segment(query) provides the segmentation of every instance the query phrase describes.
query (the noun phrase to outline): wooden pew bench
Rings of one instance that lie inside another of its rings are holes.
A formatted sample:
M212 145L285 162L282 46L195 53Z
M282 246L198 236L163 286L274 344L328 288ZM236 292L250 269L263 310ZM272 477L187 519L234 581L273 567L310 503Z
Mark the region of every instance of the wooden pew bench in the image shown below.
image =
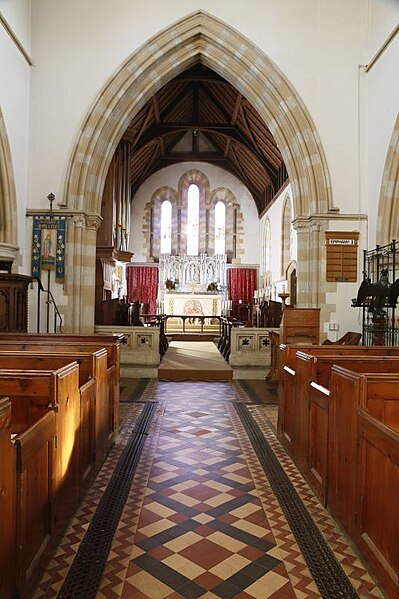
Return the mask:
M60 338L62 336L53 336L50 341L43 340L41 335L29 340L11 340L8 338L3 341L4 334L0 335L0 352L13 350L35 352L71 353L71 349L74 354L94 352L104 348L107 353L107 369L106 380L102 383L106 389L105 393L109 396L109 404L107 428L107 450L111 447L119 431L119 408L120 384L119 344L115 344L114 341L91 342L75 340L72 347L65 344L64 340ZM18 336L24 338L23 334Z
M26 350L16 351L0 349L0 363L3 368L14 369L38 370L45 369L57 369L75 361L79 364L80 419L80 474L82 486L88 476L100 467L106 456L109 444L108 435L108 423L110 419L110 410L107 377L107 354L105 349L84 353L76 352L48 353Z
M113 388L115 403L119 405L120 365L120 345L125 341L124 334L72 334L64 333L60 334L52 333L8 333L0 332L0 342L17 341L24 342L33 341L39 343L44 341L44 345L61 344L73 350L80 345L88 344L87 347L91 345L96 349L106 348L108 357L108 366L109 372L111 393ZM114 434L117 435L119 424L119 407L115 413Z
M399 356L399 348L395 347L377 346L358 346L312 345L304 346L280 344L278 351L279 402L278 435L282 438L288 424L285 420L286 413L294 404L296 379L297 359L297 353L317 356L320 358L323 356L360 356ZM299 390L303 389L304 380L309 379L312 374L300 372L300 375L304 377ZM325 380L320 380L314 381L320 384L325 384ZM329 370L327 369L327 377Z
M284 365L295 370L296 354L299 351L309 354L316 355L369 355L399 355L399 347L382 346L334 345L335 344L325 345L306 345L280 344L278 348L277 368L279 380L282 378Z
M339 347L339 354L335 354L333 346L323 346L321 351L315 345L306 350L314 353L312 354L296 350L295 361L289 361L294 367L284 366L279 401L278 436L318 495L323 504L326 500L327 446L330 375L333 363L352 370L362 372L399 372L399 348L388 348L390 355L383 354L383 348L366 348L366 353L358 351L362 348L354 347L355 354L351 355L350 346L346 346L346 351ZM375 355L371 352L375 349Z
M16 537L16 456L15 448L11 440L11 403L8 398L0 398L0 454L1 458L0 467L0 487L1 491L0 496L0 575L0 597L9 598L13 596L15 591Z
M357 373L334 365L331 374L331 399L329 424L328 505L333 514L354 539L359 549L376 574L390 597L399 597L399 399L399 373Z
M80 493L79 468L79 425L80 421L79 366L75 361L54 371L46 370L10 370L0 369L0 384L3 391L10 398L11 412L8 435L14 435L16 473L9 472L5 475L9 485L15 483L15 489L5 494L13 494L15 506L14 518L9 524L15 530L16 550L11 546L9 556L16 566L12 578L17 593L24 596L31 587L40 572L42 561L49 549L59 538L70 517L77 507Z
M295 347L295 358L291 354L288 368L284 366L285 415L281 418L281 439L291 452L298 465L320 498L355 542L391 597L399 597L399 528L399 348L385 347L330 347L327 353L312 345L303 352L304 347Z

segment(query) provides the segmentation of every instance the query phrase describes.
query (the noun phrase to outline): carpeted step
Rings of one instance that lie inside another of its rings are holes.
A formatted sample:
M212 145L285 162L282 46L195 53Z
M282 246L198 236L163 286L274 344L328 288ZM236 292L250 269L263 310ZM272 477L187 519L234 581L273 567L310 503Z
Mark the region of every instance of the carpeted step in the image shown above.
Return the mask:
M224 359L213 342L207 341L172 341L169 345L168 349L158 369L158 378L161 380L172 380L176 381L191 380L200 380L204 381L221 380L231 380L233 377L233 370Z

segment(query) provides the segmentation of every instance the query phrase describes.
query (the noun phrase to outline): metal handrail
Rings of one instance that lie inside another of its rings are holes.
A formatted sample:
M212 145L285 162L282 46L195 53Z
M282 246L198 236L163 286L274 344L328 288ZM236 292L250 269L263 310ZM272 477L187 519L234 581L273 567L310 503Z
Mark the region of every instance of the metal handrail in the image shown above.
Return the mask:
M41 292L47 293L47 301L46 299L47 307L47 323L46 332L49 333L49 308L50 304L53 304L54 310L54 333L58 332L57 331L57 318L59 318L59 331L62 332L62 327L63 321L61 313L60 313L51 290L44 288L40 278L39 277L35 278L38 284L38 290L37 313L37 333L40 333L40 309L41 305L40 300L41 296Z

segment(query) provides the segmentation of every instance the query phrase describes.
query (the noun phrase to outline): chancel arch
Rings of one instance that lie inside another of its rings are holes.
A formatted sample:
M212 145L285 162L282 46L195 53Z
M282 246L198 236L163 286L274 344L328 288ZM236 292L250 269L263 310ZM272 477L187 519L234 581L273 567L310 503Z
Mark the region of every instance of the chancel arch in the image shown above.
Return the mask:
M256 109L278 144L286 166L293 191L294 217L327 212L332 206L331 187L325 155L315 126L304 104L289 81L274 63L254 44L227 24L200 10L181 19L155 36L131 55L105 85L83 121L69 164L63 202L69 209L80 210L87 215L100 215L102 192L109 165L118 143L135 114L164 84L189 67L200 62L220 75L239 90ZM68 286L69 310L66 317L68 327L74 314L79 314L79 330L91 330L92 314L91 295L85 291L94 271L94 260L79 248L73 257L74 268L71 272ZM79 244L86 247L92 236L89 230Z
M384 245L395 239L399 239L399 114L398 114L390 142L386 158L383 174L379 201L379 205L377 229L377 244Z

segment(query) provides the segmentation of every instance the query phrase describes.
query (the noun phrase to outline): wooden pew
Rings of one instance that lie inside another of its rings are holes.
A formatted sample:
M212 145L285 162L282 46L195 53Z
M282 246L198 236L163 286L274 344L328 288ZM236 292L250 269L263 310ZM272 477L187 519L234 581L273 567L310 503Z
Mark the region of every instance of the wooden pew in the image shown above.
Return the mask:
M107 372L106 381L103 382L105 389L104 393L109 394L109 402L108 420L106 424L107 430L106 437L107 435L106 449L108 450L112 445L119 431L119 408L120 386L120 363L119 344L109 340L110 336L98 336L108 338L106 341L93 342L76 340L66 348L64 341L61 335L57 336L53 335L49 340L44 339L45 335L32 336L32 339L27 339L21 334L22 340L18 340L2 339L6 334L0 335L0 351L16 350L20 351L24 350L32 352L52 352L61 353L70 352L72 348L74 353L82 353L93 352L103 348L107 351Z
M78 504L80 493L79 443L80 411L79 378L79 365L75 362L54 370L10 370L0 369L0 384L3 391L10 399L12 407L11 431L14 435L23 433L49 411L54 411L56 415L56 442L53 447L52 460L54 495L52 526L58 529L62 529Z
M53 491L54 441L56 437L56 413L50 410L24 431L12 438L12 412L11 403L8 398L0 401L0 432L1 458L0 481L2 492L0 496L1 515L0 522L1 539L0 548L0 596L6 599L17 596L22 597L27 596L40 571L43 559L51 544L53 526L52 521Z
M27 342L29 341L58 343L62 345L69 345L69 348L74 348L83 344L93 344L94 349L106 348L108 357L109 383L115 406L112 417L113 417L112 426L114 436L118 435L119 427L119 397L120 375L120 345L125 341L124 334L96 334L40 333L8 333L2 332L0 335L0 343L4 341L20 341Z
M9 412L10 400L2 410L9 414L3 420L9 424L7 434L0 437L0 448L2 452L2 467L0 483L7 482L6 492L0 494L0 507L2 497L8 498L8 507L15 516L6 519L10 525L11 542L0 557L0 568L9 562L16 567L9 569L10 575L0 581L4 591L0 596L11 597L16 593L22 598L31 587L40 572L42 559L50 546L57 541L69 518L77 506L83 479L93 458L90 443L93 436L90 432L91 421L90 412L94 405L93 398L97 395L107 396L107 353L105 349L90 353L62 353L58 347L52 354L40 354L42 346L34 352L3 351L0 357L0 383L2 390L10 396L13 409L11 418ZM96 425L105 434L102 449L107 448L109 424L109 416L103 408L98 414L105 414L105 423ZM14 445L10 443L10 433L17 433ZM92 389L90 399L84 393L88 388ZM71 362L77 356L79 363ZM4 438L7 443L3 453ZM101 365L102 379L98 372ZM15 447L14 454L8 450ZM82 396L88 399L82 403Z
M105 348L88 353L78 353L74 352L50 353L24 351L0 350L0 362L3 368L12 369L38 370L45 369L57 369L75 360L79 365L80 419L80 469L81 487L90 474L99 468L105 458L108 447L108 426L110 409L108 396L107 375L107 354Z
M317 350L316 346L311 346L306 354L296 347L295 358L284 372L289 381L284 390L291 395L291 410L288 431L293 436L291 449L298 464L318 495L353 539L382 582L390 597L399 597L399 556L398 545L399 501L399 349L388 347L357 348L353 356L351 350L339 348L339 355L335 355L333 346L328 353Z
M304 346L280 344L278 351L278 357L277 361L278 367L279 393L278 436L284 438L284 431L290 428L291 424L289 411L292 404L295 391L293 386L295 385L297 351L303 354L322 356L365 356L369 355L376 356L399 356L399 348L395 347L378 346L324 345L308 345ZM323 384L319 379L316 383ZM305 378L311 374L304 374ZM288 433L288 437L292 436Z
M278 436L309 481L322 503L326 503L327 483L327 449L328 415L330 396L330 385L329 381L332 365L337 364L356 371L370 371L383 372L389 369L394 372L399 372L399 348L365 348L365 353L359 347L355 347L353 356L349 346L337 348L338 352L334 351L335 346L310 346L305 354L296 347L295 362L292 353L289 362L291 366L285 365L283 369L283 383L280 389L280 398L278 428ZM386 357L386 349L391 354Z
M52 518L56 515L54 508L54 501L57 496L54 492L54 484L52 478L55 469L54 458L54 444L57 434L56 413L50 410L25 431L19 434L14 440L16 451L17 470L16 499L17 546L16 559L16 586L19 598L26 596L38 577L44 565L48 552L59 535L54 535Z
M383 585L389 597L399 597L399 393L399 374L390 373L356 373L334 365L331 374L331 398L329 426L329 468L328 505L343 527L351 534L363 555Z
M300 345L280 344L278 350L278 358L277 360L279 381L282 378L284 365L294 370L295 366L296 354L299 351L314 355L360 355L397 355L399 352L399 348L395 347L385 346L333 345Z
M15 592L16 531L16 456L14 446L11 441L11 403L8 398L1 398L0 403L0 488L0 540L0 597L8 598L13 596Z

